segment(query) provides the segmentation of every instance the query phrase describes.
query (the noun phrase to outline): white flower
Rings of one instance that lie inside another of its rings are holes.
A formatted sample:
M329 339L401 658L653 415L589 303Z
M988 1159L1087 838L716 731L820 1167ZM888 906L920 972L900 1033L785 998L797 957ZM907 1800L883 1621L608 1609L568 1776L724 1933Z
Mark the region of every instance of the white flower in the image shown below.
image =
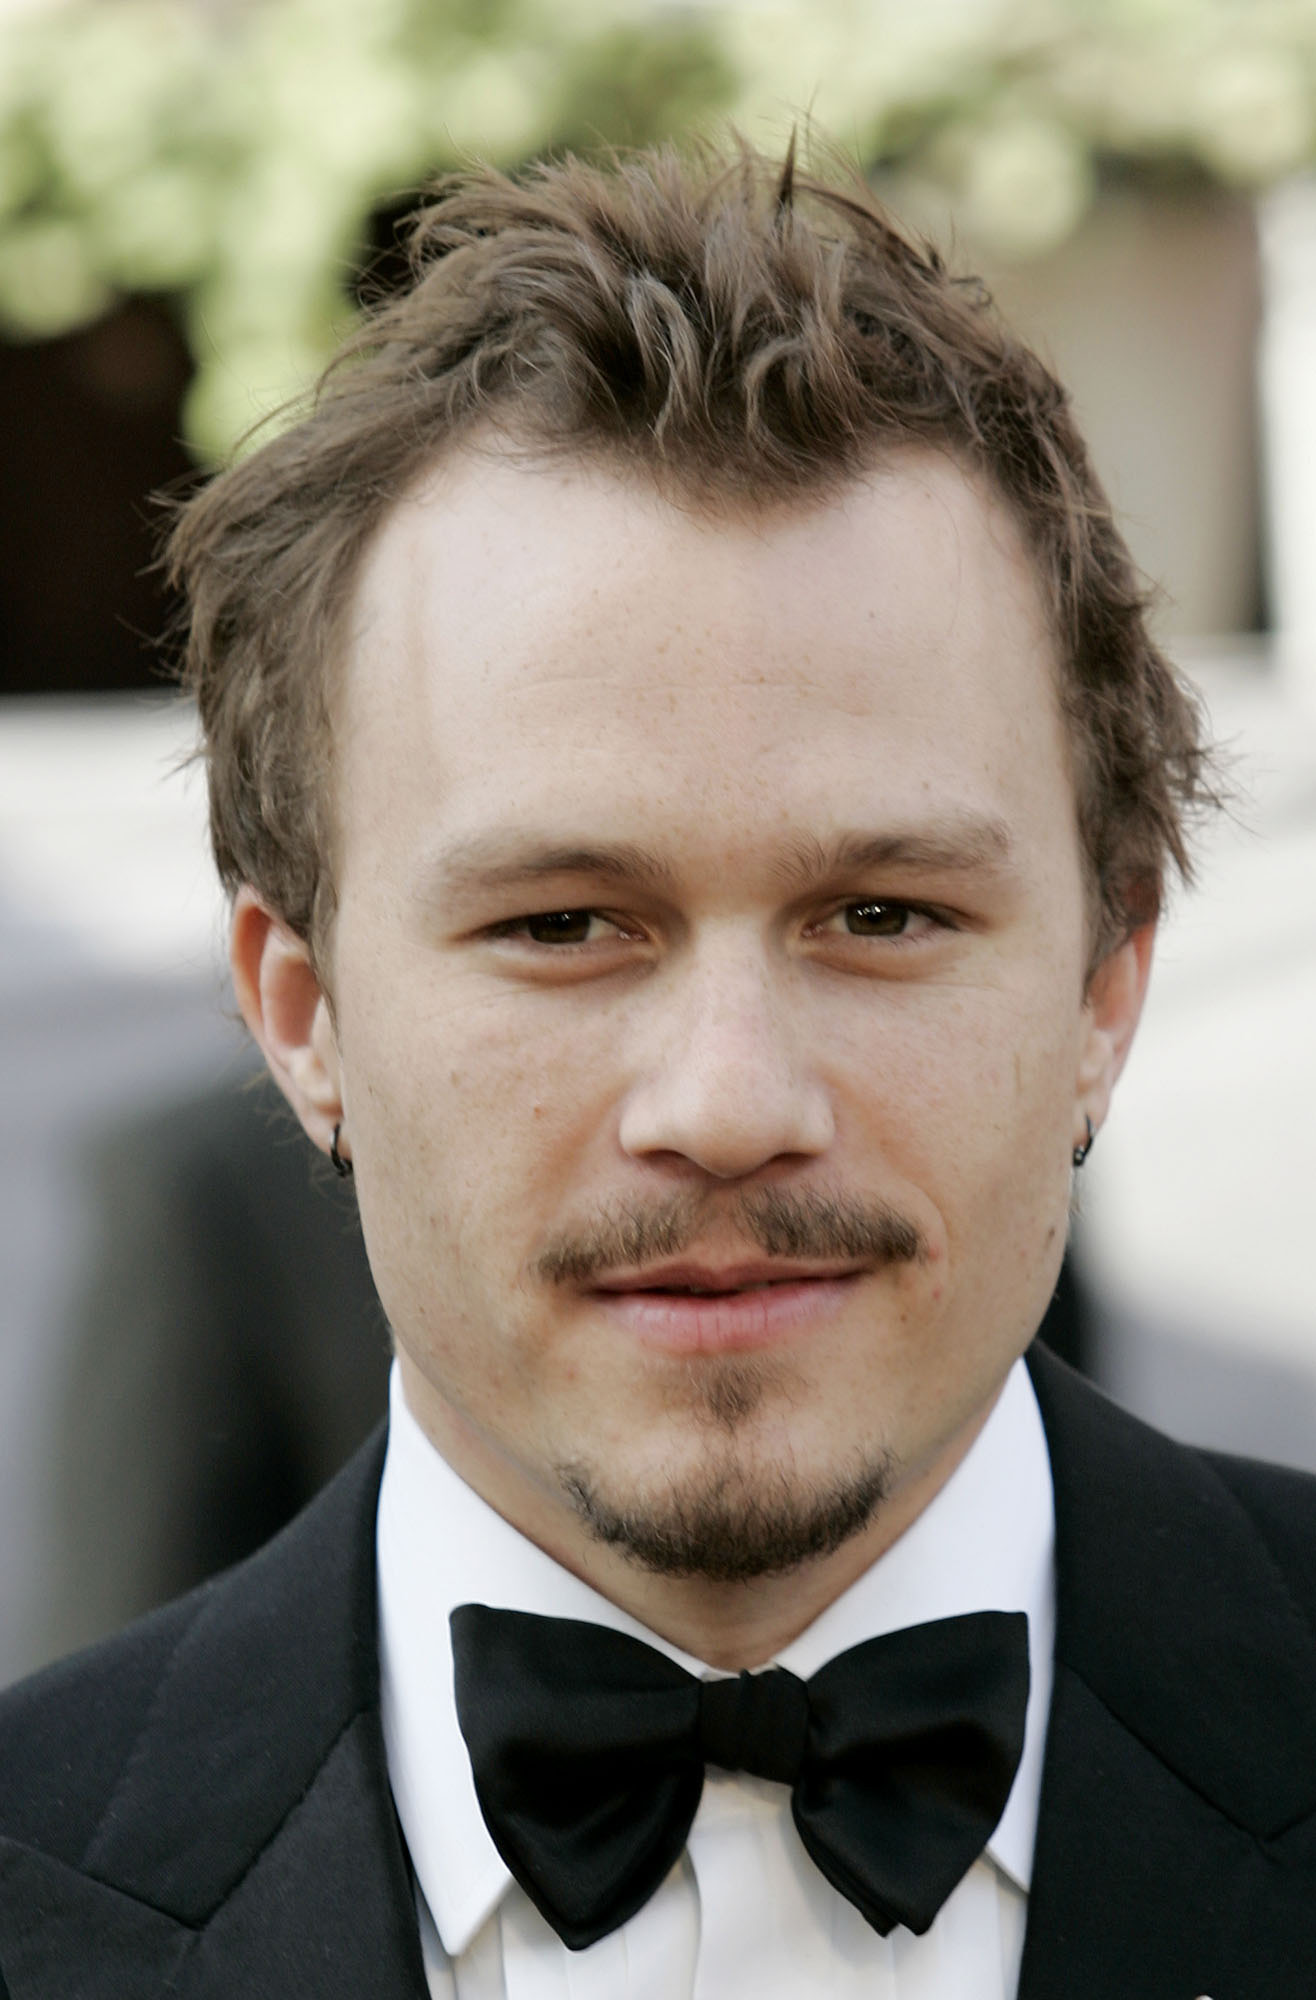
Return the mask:
M1038 114L1022 114L985 123L964 133L958 210L965 229L981 243L1009 257L1038 255L1063 241L1079 223L1093 195L1092 171L1086 151L1066 129Z
M1313 111L1312 78L1296 54L1273 48L1223 50L1199 75L1192 108L1196 139L1203 155L1224 177L1258 185L1278 178L1311 156L1316 127Z
M0 237L0 324L12 337L45 338L68 332L97 318L108 306L110 294L95 270L86 240L72 220L55 218L10 225Z

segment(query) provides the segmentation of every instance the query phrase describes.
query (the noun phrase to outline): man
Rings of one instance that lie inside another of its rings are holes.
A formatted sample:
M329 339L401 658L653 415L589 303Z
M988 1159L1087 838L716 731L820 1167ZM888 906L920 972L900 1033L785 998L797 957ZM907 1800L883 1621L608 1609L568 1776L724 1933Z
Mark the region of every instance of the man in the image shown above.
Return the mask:
M808 186L750 156L682 165L668 155L456 182L417 225L413 289L378 314L303 421L210 487L176 531L241 1008L308 1134L354 1181L396 1356L389 1435L252 1563L9 1698L4 1714L0 1959L12 1995L675 1995L1298 1996L1316 1963L1316 1492L1298 1476L1206 1457L1157 1439L1029 1347L1059 1269L1072 1190L1135 1032L1167 869L1186 866L1185 818L1209 793L1194 710L1147 636L1137 586L1056 384L970 290L895 232L858 186Z

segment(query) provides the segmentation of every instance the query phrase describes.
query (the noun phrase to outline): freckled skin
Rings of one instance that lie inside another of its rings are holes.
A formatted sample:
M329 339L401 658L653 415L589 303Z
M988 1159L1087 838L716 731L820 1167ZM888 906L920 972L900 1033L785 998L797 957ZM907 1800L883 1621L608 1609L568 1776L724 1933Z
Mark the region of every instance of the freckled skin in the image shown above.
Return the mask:
M710 1659L745 1665L780 1646L901 1532L962 1457L1041 1317L1062 1255L1073 1147L1087 1112L1098 1126L1137 1019L1151 942L1140 932L1086 983L1088 917L1053 652L1028 558L1003 506L943 457L906 454L839 496L744 517L699 518L597 468L526 466L491 451L456 455L390 517L363 565L335 731L341 863L329 1010L301 967L302 1027L272 1031L282 966L293 979L298 949L249 896L238 901L234 947L240 995L275 1069L317 1141L345 1119L369 1250L415 1415L462 1475L531 1536L649 1623ZM715 1434L696 1416L690 1364L636 1345L590 1294L535 1281L533 1262L548 1240L610 1208L692 1189L711 1198L701 1252L729 1258L745 1246L727 1217L736 1192L772 1185L888 1202L922 1234L925 1258L864 1272L817 1330L755 1358L762 1389L751 1418ZM733 1474L750 1489L825 1483L878 1449L898 1465L895 1489L870 1527L805 1572L737 1586L650 1576L590 1540L564 1498L555 1468L584 1459L612 1498L633 1505ZM662 863L662 882L606 879L591 869L448 893L439 863L459 842L527 829L574 847L632 843ZM955 826L969 819L1005 830L1007 862L910 860L802 877L788 857L846 832ZM508 928L537 912L600 912L572 954ZM855 908L909 906L903 934L859 934Z

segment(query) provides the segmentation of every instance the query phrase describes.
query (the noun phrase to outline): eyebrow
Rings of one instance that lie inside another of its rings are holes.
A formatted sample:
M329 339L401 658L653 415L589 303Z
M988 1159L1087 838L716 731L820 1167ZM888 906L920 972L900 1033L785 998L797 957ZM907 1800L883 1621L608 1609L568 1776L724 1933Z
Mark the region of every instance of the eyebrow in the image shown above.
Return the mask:
M458 840L431 858L422 873L426 895L440 899L504 889L560 877L591 877L670 891L677 885L675 871L655 851L630 842L600 844L542 836L532 830L503 829ZM1006 821L988 816L960 813L940 816L916 826L841 833L826 841L800 840L789 843L773 870L785 885L805 886L842 875L894 867L933 872L1002 874L1010 871L1012 840Z
M879 868L905 868L936 873L1006 874L1012 869L1013 840L1008 824L1001 818L968 813L941 814L916 826L841 833L828 841L801 840L790 844L777 871L784 880L808 882Z
M435 855L423 873L427 892L438 896L494 890L561 876L589 876L670 889L675 882L673 871L657 854L634 843L620 842L604 845L555 839L528 832L500 831L459 840Z

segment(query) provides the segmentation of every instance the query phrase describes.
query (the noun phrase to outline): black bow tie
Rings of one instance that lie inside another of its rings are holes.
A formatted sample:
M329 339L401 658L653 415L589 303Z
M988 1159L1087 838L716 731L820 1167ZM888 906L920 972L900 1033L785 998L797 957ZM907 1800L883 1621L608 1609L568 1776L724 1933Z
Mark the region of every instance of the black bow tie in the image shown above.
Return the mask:
M899 1923L922 1934L983 1849L1004 1810L1022 1749L1028 1688L1027 1621L1023 1613L981 1612L898 1631L848 1649L805 1682L781 1667L703 1683L642 1642L606 1627L471 1604L452 1612L456 1705L483 1816L510 1872L569 1948L582 1949L621 1925L650 1898L681 1853L699 1802L706 1763L789 1784L799 1837L821 1872L883 1936Z

